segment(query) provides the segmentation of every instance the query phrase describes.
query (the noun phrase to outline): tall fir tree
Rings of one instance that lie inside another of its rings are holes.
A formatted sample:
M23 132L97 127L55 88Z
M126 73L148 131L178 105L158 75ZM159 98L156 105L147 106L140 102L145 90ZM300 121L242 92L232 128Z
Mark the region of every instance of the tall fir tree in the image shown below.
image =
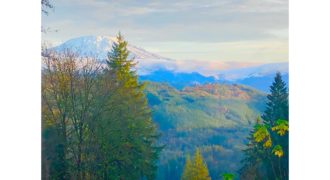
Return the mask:
M112 95L108 100L108 105L109 109L102 121L100 125L101 130L99 136L105 140L101 142L104 151L104 155L109 156L105 163L109 164L103 168L109 179L142 179L140 178L154 179L156 171L156 162L161 148L155 145L159 136L156 130L156 127L151 118L151 112L147 104L146 98L143 92L145 85L138 82L136 71L134 69L136 64L133 59L128 59L129 53L127 49L127 42L123 40L123 36L119 33L117 37L117 43L114 43L111 52L109 52L107 61L108 67L104 75L109 79L109 83L114 85Z
M240 177L240 179L262 179L266 176L265 171L266 171L265 166L264 162L263 164L263 160L265 157L265 152L263 149L262 145L256 142L254 136L256 129L257 126L262 124L262 121L259 115L256 120L256 123L254 127L250 132L246 149L243 150L245 157L241 162L243 165L239 171Z
M192 162L189 157L189 156L187 157L185 166L181 179L184 180L209 180L211 179L209 175L208 169L206 164L203 160L200 150L197 148L196 150Z
M181 179L182 180L191 180L193 178L192 175L193 165L192 163L189 155L187 155L185 164L183 172Z
M243 161L244 165L240 171L241 178L248 179L288 179L288 133L279 136L274 130L280 127L286 127L286 125L288 118L288 93L286 85L280 73L276 73L274 80L270 88L270 93L267 97L268 100L265 112L262 116L263 124L260 125L261 119L257 120L259 121L250 134L249 141L247 148L244 152L246 157ZM278 122L286 122L279 125Z
M266 160L270 167L270 164L275 164L274 167L276 174L270 173L272 172L269 167L268 172L269 176L281 176L281 178L288 178L288 155L289 147L288 141L289 137L288 133L283 137L279 138L276 133L271 130L271 127L275 126L277 120L285 120L289 121L289 116L288 95L288 91L286 83L282 79L281 73L277 72L272 84L270 87L270 93L267 97L268 100L267 105L262 118L267 126L274 144L277 144L283 147L284 157L279 160L275 157L270 155L272 152L267 152L271 158L270 160Z
M199 149L197 149L195 153L193 162L194 166L193 167L193 171L192 176L193 176L192 180L209 180L211 179L209 175L208 169L206 164L203 160L201 153Z
M289 116L288 109L288 92L286 84L282 79L281 73L277 71L274 81L270 87L270 94L266 96L268 100L266 108L263 115L262 116L262 120L263 118L265 124L271 126L275 125L275 121L279 119L283 119L288 120L288 114Z

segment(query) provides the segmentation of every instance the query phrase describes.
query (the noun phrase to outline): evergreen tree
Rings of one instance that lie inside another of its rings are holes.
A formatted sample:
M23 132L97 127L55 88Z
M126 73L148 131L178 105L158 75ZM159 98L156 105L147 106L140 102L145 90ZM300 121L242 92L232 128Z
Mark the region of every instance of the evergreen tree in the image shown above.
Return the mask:
M266 109L262 117L266 125L273 126L276 120L281 119L287 119L288 121L288 91L285 83L282 79L281 73L277 72L274 81L270 87L270 93L267 97L268 100Z
M245 150L243 150L245 157L241 162L243 165L241 169L239 170L240 178L241 179L261 179L267 175L264 173L265 169L265 164L264 166L263 159L264 159L266 155L262 147L262 145L256 142L254 136L256 129L257 126L262 124L262 121L259 115L256 120L256 123L254 127L251 131L248 138L248 142L247 146Z
M189 157L187 157L185 166L181 179L184 180L211 180L206 163L204 162L201 154L199 149L197 148L194 155L192 162Z
M289 121L288 96L288 92L286 84L282 79L281 73L277 72L274 81L270 87L270 93L267 97L268 100L266 109L262 117L265 123L268 127L273 144L280 145L283 149L284 153L284 157L282 157L279 161L277 157L271 156L272 152L268 150L268 155L271 159L264 160L271 166L270 164L274 164L274 168L277 175L273 174L274 170L268 169L268 176L274 176L274 177L278 175L288 178L288 140L289 136L288 133L281 137L280 137L270 129L272 127L276 125L276 121L283 119Z
M194 156L193 162L192 177L193 175L192 180L210 180L208 169L205 162L204 162L201 154L199 149L197 149Z
M242 179L288 179L288 132L288 121L282 119L288 119L288 94L286 85L282 78L280 73L277 73L270 88L270 93L267 97L268 100L266 110L262 116L264 124L257 123L253 130L250 134L249 141L247 148L244 152L246 157L243 161L244 165L240 171L240 175Z
M111 52L109 52L107 61L108 67L104 74L109 81L108 83L113 85L112 96L108 99L107 104L109 109L103 118L99 126L101 130L99 130L100 143L102 147L104 156L108 156L104 163L109 165L103 167L105 174L111 178L117 179L138 179L143 178L154 179L156 170L156 163L161 147L154 146L158 137L154 123L152 122L150 109L148 107L146 98L143 92L145 84L138 83L136 71L134 69L136 64L133 59L128 59L129 53L127 49L127 43L120 34L117 37L117 43L114 43Z
M192 175L193 165L191 161L189 154L186 158L186 160L183 173L181 179L182 180L191 180L193 178Z

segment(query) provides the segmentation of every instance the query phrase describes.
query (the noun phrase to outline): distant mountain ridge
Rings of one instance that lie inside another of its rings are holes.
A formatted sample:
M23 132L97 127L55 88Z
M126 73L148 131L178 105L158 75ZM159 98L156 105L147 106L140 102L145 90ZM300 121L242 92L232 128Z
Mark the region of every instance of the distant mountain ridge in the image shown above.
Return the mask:
M160 69L145 75L141 75L140 74L139 79L143 81L151 81L156 82L167 83L172 86L178 89L181 89L186 86L197 85L199 85L207 83L212 83L217 82L216 78L211 76L207 77L200 74L196 72L187 73L183 72L176 72L169 70L164 69Z
M270 75L274 75L276 72L280 72L283 74L287 74L288 72L288 64L287 62L284 62L280 63L272 63L266 64L250 67L236 69L226 70L220 71L218 77L220 77L224 79L229 81L233 81L247 78L254 77L261 77Z
M218 70L214 76L206 76L199 70L198 65L200 64L194 64L194 68L190 71L184 66L191 67L188 61L180 61L160 56L154 53L149 52L139 47L129 44L127 47L130 53L128 58L134 58L138 62L137 71L139 75L139 79L143 81L146 80L150 81L167 83L179 89L183 88L184 86L197 85L208 83L227 83L231 84L234 83L247 85L268 93L268 88L271 83L275 73L279 71L283 74L283 78L285 82L288 82L288 62L266 64L249 67L226 70ZM107 58L107 54L111 49L113 44L117 42L116 38L109 36L81 36L83 37L74 38L67 41L60 45L53 48L56 52L62 52L68 49L76 53L81 56L91 56L96 58L102 62ZM203 70L205 72L205 66ZM198 62L202 63L203 61Z
M267 72L269 73L254 75L256 74L251 74L243 76L238 79L230 80L223 78L218 79L212 76L204 76L196 72L189 73L181 72L177 72L169 70L164 69L160 69L148 74L144 75L140 75L139 78L142 81L150 81L157 82L166 83L180 90L186 86L201 85L211 83L234 84L240 84L250 86L264 92L269 92L269 88L273 81L275 75L277 71ZM289 85L289 78L288 73L282 72L282 78L287 85Z

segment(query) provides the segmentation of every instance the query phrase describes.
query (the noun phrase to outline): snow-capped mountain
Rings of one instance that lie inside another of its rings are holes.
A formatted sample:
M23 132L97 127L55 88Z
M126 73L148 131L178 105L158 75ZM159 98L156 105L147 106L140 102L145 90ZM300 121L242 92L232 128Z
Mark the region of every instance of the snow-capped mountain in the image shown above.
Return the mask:
M99 59L105 59L107 58L107 54L112 48L113 43L117 43L117 39L115 37L107 36L82 36L84 37L80 37L72 39L71 39L56 47L55 46L55 50L60 51L62 51L66 49L70 49L72 51L77 53L82 56L91 56L95 57ZM126 45L130 53L130 58L134 57L139 60L144 59L167 59L165 58L149 52L143 49L130 44Z
M100 61L104 61L107 57L108 52L111 50L114 43L117 43L117 39L115 37L107 36L83 36L77 38L71 39L58 46L54 47L53 49L58 52L62 52L68 49L73 52L81 56L94 57ZM134 58L138 63L137 67L139 74L147 74L155 69L160 68L174 69L176 66L175 61L171 59L163 57L147 51L143 49L130 44L128 43L127 48L129 52L129 58Z

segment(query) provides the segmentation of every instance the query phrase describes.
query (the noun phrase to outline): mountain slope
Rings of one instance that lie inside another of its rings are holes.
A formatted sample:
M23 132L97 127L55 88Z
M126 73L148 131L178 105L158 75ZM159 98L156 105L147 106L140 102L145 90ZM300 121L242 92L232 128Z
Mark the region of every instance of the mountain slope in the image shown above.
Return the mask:
M83 36L77 38L71 39L58 46L57 45L54 49L57 51L62 51L66 49L69 49L77 53L82 56L91 56L95 57L99 59L106 59L107 57L107 53L111 50L113 43L117 43L117 39L115 37L107 36ZM130 44L129 43L127 47L130 54L130 58L136 57L134 58L139 59L164 59L164 58L152 53L148 52L147 51L143 49Z
M248 126L263 109L265 98L265 94L248 87L239 85L209 84L183 88L183 90L178 90L165 84L155 83L149 82L146 89L146 94L149 104L153 111L153 118L156 123L158 123L161 129L169 129L173 128L177 130L184 129L218 127L234 127L243 125Z
M69 50L81 56L94 57L100 61L100 62L104 62L107 57L108 52L112 50L112 45L117 42L116 38L109 36L81 36L83 37L74 38L67 41L53 48L56 52L64 52L65 50ZM171 59L163 57L147 51L142 48L129 44L128 43L127 48L129 52L129 58L134 58L138 62L137 69L139 74L147 74L160 67L163 68L172 69L176 67L175 61Z
M219 173L232 172L236 172L240 168L239 163L243 156L242 152L248 133L256 118L264 109L266 100L265 94L249 87L240 85L216 84L210 84L190 86L185 87L180 90L163 83L148 82L145 91L152 114L153 120L158 126L162 135L158 143L166 145L161 153L158 168L157 179L161 180L176 179L180 179L187 153L192 154L197 146L199 147L207 164L212 179L219 179Z

